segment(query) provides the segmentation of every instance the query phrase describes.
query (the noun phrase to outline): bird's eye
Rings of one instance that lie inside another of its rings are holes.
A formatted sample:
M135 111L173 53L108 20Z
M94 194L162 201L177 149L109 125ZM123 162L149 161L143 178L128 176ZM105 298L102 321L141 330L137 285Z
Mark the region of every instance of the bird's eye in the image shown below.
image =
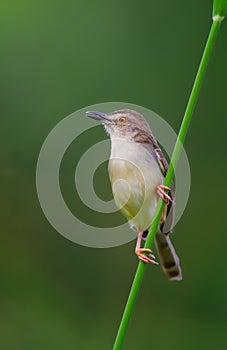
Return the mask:
M126 116L122 116L118 118L118 124L123 125L125 125L127 122L127 117Z

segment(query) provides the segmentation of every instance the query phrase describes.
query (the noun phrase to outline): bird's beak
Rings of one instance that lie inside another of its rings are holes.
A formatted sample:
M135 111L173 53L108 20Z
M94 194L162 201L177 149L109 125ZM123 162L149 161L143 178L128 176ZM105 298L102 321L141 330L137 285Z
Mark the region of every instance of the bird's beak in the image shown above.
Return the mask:
M86 113L86 117L87 116L93 119L102 121L104 123L113 123L113 120L110 119L107 114L103 113L104 112L94 111L87 111Z

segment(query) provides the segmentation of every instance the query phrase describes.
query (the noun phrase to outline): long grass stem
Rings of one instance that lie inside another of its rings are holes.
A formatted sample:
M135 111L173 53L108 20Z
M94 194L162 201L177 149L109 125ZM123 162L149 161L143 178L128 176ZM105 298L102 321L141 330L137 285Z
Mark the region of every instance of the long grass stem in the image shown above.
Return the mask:
M164 184L168 187L172 181L174 174L174 170L177 164L182 148L190 123L192 116L198 97L202 82L204 78L206 69L220 28L222 17L215 15L201 60L199 67L192 89L185 112L176 143L173 152ZM113 350L118 350L122 349L122 345L125 337L128 326L136 300L142 281L145 272L146 264L140 261L136 272L125 308L119 328L113 348ZM150 228L145 247L148 248L152 247L157 230L161 215L164 203L161 199L159 199L155 215Z

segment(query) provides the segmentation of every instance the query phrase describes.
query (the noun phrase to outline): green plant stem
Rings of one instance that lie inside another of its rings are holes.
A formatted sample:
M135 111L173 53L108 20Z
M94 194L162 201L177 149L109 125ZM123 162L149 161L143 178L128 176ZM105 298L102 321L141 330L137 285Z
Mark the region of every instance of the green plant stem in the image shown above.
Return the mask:
M177 164L181 151L183 142L184 142L190 123L191 119L198 97L200 89L212 50L220 28L221 23L221 19L216 19L212 24L204 51L189 99L185 112L176 143L174 148L164 184L169 187L174 177L174 170ZM121 349L125 336L136 299L141 285L145 270L146 264L140 261L137 269L124 312L122 318L114 345L113 350L117 350ZM162 211L164 205L163 201L159 199L154 218L151 225L145 247L150 248L154 241L155 234L156 234Z

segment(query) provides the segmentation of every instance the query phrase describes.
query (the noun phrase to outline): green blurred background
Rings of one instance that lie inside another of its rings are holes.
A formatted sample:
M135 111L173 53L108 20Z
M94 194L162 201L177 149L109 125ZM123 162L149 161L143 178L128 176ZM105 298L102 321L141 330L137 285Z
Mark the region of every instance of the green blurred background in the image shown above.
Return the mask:
M0 255L1 306L0 317L0 348L5 350L74 349L111 349L137 263L134 253L134 242L112 249L93 249L79 246L65 239L50 226L41 209L37 197L35 183L35 173L37 158L43 141L55 124L77 109L100 102L119 101L134 103L151 109L163 117L177 132L211 22L212 1L119 1L87 0L46 1L1 1L1 95L1 201L2 227ZM159 349L223 349L226 344L227 311L226 248L227 242L225 212L225 181L227 170L225 162L227 75L227 23L224 22L209 67L185 145L191 166L192 176L191 194L186 211L174 231L174 241L181 258L184 276L182 283L171 283L166 280L160 268L148 267L124 344L124 349L154 348Z

